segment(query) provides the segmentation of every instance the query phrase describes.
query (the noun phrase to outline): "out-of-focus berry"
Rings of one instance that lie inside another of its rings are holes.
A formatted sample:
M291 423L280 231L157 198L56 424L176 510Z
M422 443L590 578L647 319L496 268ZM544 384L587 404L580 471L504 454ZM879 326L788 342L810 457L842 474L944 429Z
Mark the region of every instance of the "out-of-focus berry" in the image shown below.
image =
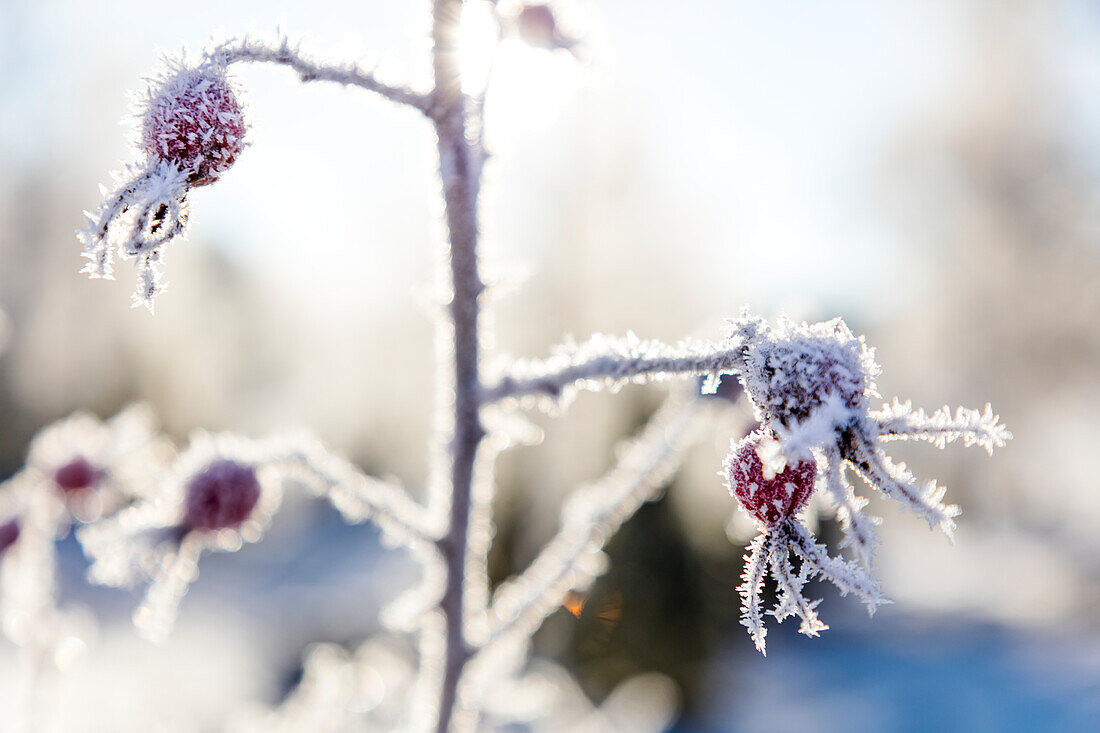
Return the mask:
M186 487L185 514L182 526L188 530L217 530L237 527L250 516L260 497L260 485L253 467L224 458L212 462L191 478Z
M55 471L54 480L57 486L65 493L72 493L94 488L102 476L102 471L82 456L77 456L61 466Z
M531 47L552 50L560 49L573 50L577 45L577 40L562 33L552 8L545 4L529 4L523 6L515 18L515 32L520 40Z

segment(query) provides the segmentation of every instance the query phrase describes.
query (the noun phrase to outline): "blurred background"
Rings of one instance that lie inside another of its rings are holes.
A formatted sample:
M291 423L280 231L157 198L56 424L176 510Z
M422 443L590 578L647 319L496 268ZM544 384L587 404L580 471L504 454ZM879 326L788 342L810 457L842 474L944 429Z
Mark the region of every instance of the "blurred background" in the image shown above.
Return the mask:
M662 499L643 508L608 547L612 569L581 599L552 616L536 638L536 655L562 663L597 704L627 678L657 672L677 684L677 731L1080 731L1100 729L1100 419L1100 7L1092 0L839 0L833 3L609 0L561 4L561 21L585 39L584 60L506 43L492 82L483 228L498 352L537 358L566 335L634 331L645 338L721 337L721 319L747 304L758 314L821 320L841 315L878 350L881 392L927 406L993 404L1017 438L991 460L978 450L892 447L922 477L937 477L964 511L953 546L918 519L871 499L885 521L877 571L893 604L868 621L859 604L819 586L829 632L812 641L789 623L773 628L765 661L737 623L743 536L718 471L724 451L752 420L746 405L730 406ZM300 83L285 69L242 67L253 145L217 185L194 191L192 236L167 252L168 288L154 316L128 307L133 281L124 262L114 283L84 279L74 231L127 150L126 90L140 89L160 50L202 46L214 31L285 30L318 55L379 61L381 74L426 83L428 2L71 2L0 1L0 479L19 470L28 440L41 426L81 408L106 417L134 399L150 401L173 437L203 426L262 433L303 424L371 470L423 487L432 407L432 296L440 233L432 130L413 113L357 91ZM58 731L212 730L239 701L275 702L294 682L309 641L352 644L377 629L377 609L413 580L411 565L364 527L345 527L326 506L302 501L285 510L264 542L232 556L207 556L169 644L154 649L128 628L133 596L83 585L84 559L71 539L61 545L63 603L85 605L101 622L82 662L53 685ZM615 443L636 429L660 402L662 387L580 397L561 421L537 417L547 441L502 457L492 575L499 581L522 568L555 529L563 494L608 468ZM15 679L14 649L0 647L0 679ZM823 520L820 533L835 541L838 528Z

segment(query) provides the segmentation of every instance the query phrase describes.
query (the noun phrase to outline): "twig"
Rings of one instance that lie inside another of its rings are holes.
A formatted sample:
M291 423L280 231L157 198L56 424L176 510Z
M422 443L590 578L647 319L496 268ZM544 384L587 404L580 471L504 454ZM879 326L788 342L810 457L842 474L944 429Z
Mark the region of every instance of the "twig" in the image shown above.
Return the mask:
M486 403L535 397L560 398L570 390L614 388L626 383L641 383L666 380L671 378L736 373L744 368L744 358L741 345L736 342L717 343L685 342L673 346L654 340L642 340L631 334L624 337L596 335L583 344L558 346L549 359L519 361L503 374L497 383L486 388L483 399Z
M597 553L611 536L647 501L651 499L680 466L682 453L691 441L690 427L702 403L693 397L672 397L660 408L641 433L623 448L618 462L603 478L571 495L563 511L562 527L522 574L501 586L489 611L489 643L507 635L533 633L545 617L557 608L568 589L582 586L598 574Z
M274 47L257 40L245 37L224 43L214 49L213 53L224 55L228 63L241 62L260 62L282 64L295 70L303 82L326 81L348 86L356 86L379 94L389 100L415 108L427 114L431 106L430 96L403 86L392 85L381 81L373 70L366 70L353 63L324 63L306 56L285 37Z

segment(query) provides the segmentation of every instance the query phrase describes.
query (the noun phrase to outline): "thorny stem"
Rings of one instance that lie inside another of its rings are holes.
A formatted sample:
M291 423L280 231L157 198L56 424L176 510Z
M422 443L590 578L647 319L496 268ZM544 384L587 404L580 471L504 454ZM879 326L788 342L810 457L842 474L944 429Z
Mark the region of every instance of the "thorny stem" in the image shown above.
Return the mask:
M485 433L479 414L481 391L479 372L478 298L484 288L478 272L477 243L477 206L480 167L477 155L466 136L467 120L466 96L462 93L458 52L458 29L463 0L433 0L433 57L434 85L431 114L435 124L448 237L452 290L449 312L453 333L454 385L454 422L451 440L451 499L448 531L438 544L448 571L440 607L445 619L445 646L436 733L446 733L451 728L462 671L473 653L464 635L464 582L474 465L478 448Z
M379 94L389 100L416 108L426 113L429 106L428 96L408 88L389 84L382 81L371 71L367 71L352 63L336 65L325 64L304 56L284 38L277 46L272 47L246 37L242 39L228 42L216 49L226 57L227 62L265 62L285 65L296 71L303 82L324 81L359 87Z
M523 371L503 374L497 382L485 388L482 398L486 404L535 396L559 398L566 389L596 389L607 383L634 381L656 381L665 378L740 372L744 367L743 345L737 344L731 347L712 343L684 343L674 346L651 340L611 339L600 335L587 344L575 348L576 356L567 352L543 361L531 361L523 364Z

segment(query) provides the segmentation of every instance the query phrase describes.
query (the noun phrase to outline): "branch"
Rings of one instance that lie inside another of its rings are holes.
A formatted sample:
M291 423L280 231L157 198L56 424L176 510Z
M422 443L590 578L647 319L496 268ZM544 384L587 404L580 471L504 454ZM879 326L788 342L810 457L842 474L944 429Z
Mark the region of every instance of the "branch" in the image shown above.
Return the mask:
M213 50L213 55L223 55L228 63L243 62L262 62L286 65L296 71L303 82L326 81L349 86L356 86L378 94L394 102L412 107L427 114L431 105L430 95L402 86L390 85L378 79L373 70L364 70L353 62L324 63L302 54L298 46L291 46L289 39L282 37L277 46L269 46L260 41L246 37L222 43Z
M657 412L639 435L624 446L617 464L605 476L569 497L563 510L562 528L522 574L501 586L489 611L489 643L509 634L531 634L556 609L567 591L584 585L600 573L598 552L612 535L647 501L651 499L679 468L683 451L691 444L691 428L701 403L698 399L671 397Z
M519 361L499 378L497 383L486 388L483 398L484 403L538 397L559 399L576 390L617 389L627 383L642 383L702 375L717 375L741 372L745 365L742 347L738 342L715 343L686 341L674 346L654 340L642 340L630 332L626 337L595 335L582 345L566 344L555 348L549 359Z
M294 438L273 447L270 461L289 471L297 471L315 493L328 499L347 521L358 524L370 519L386 534L414 548L423 548L435 540L439 533L439 529L428 525L427 511L411 498L405 489L395 482L369 476L345 458L328 451L318 442L311 439Z

